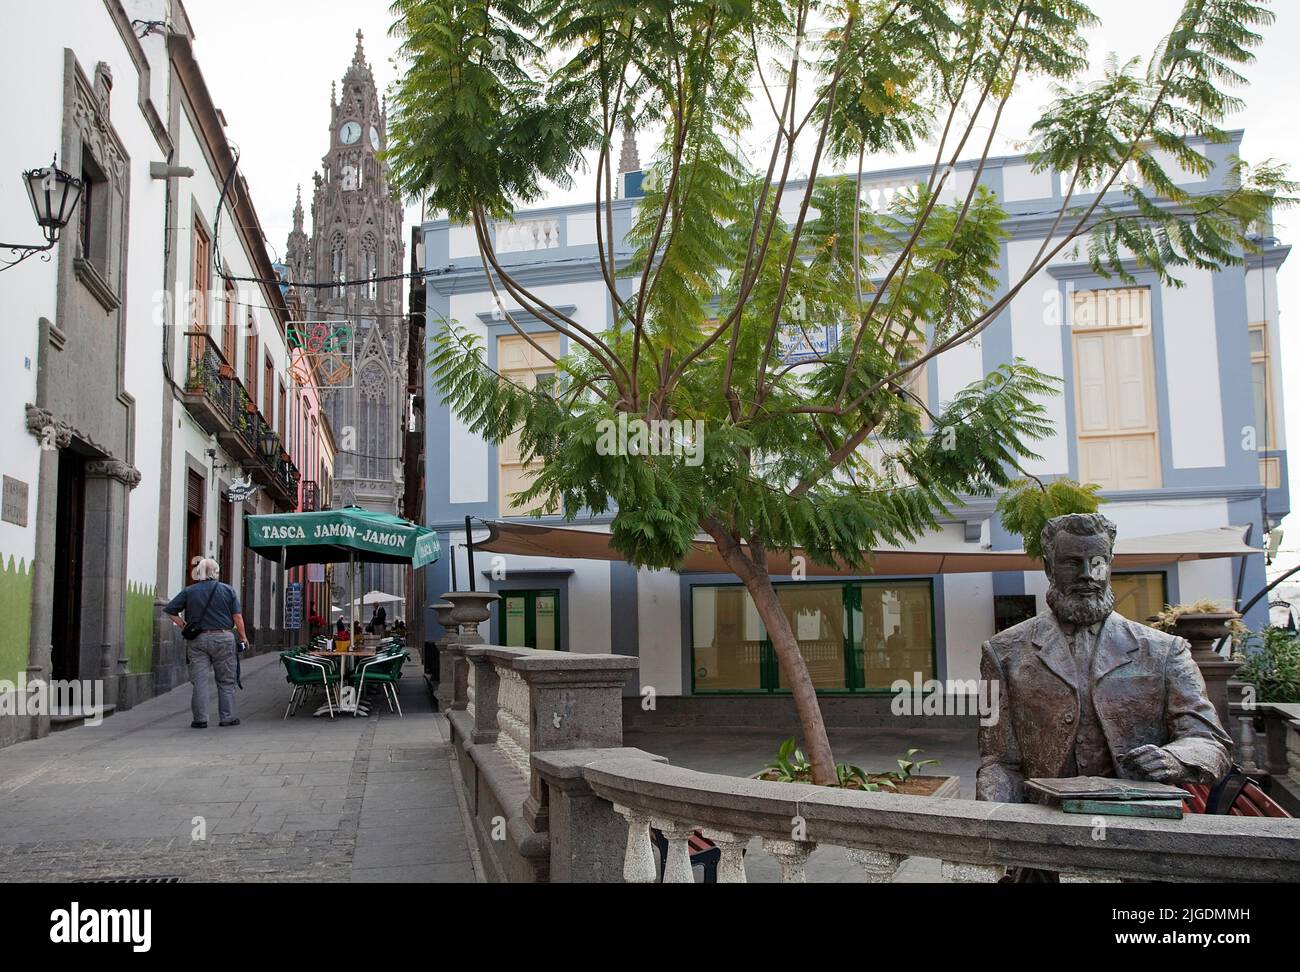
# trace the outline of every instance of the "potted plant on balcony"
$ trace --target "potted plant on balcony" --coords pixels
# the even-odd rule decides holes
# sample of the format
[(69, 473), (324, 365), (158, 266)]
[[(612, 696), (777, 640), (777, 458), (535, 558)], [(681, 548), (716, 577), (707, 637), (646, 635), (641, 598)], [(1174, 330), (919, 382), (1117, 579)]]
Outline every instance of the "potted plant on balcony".
[(189, 371), (186, 390), (192, 392), (202, 392), (208, 385), (210, 373), (206, 365), (201, 360), (192, 362)]
[(218, 366), (218, 374), (221, 379), (225, 379), (227, 380), (235, 378), (235, 370), (231, 365), (223, 363)]

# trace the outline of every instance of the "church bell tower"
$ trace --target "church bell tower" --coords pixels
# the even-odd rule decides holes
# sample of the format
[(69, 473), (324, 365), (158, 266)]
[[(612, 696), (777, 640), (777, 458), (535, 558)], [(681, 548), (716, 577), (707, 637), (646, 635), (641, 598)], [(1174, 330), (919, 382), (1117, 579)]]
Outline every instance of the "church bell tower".
[[(338, 322), (347, 338), (328, 376), (318, 374), (318, 384), (337, 447), (333, 486), (333, 506), (356, 505), (381, 512), (398, 513), (403, 492), (401, 454), (407, 374), (407, 327), (403, 317), (404, 279), (391, 279), (404, 272), (403, 209), (400, 194), (389, 186), (387, 166), (377, 157), (386, 145), (387, 109), (364, 53), (362, 32), (358, 31), (355, 53), (340, 85), (332, 86), (328, 146), (319, 172), (313, 176), (310, 238), (303, 233), (300, 201), (287, 248), (287, 264), (303, 279), (329, 285), (303, 289), (308, 320)], [(363, 591), (373, 588), (400, 591), (400, 570), (382, 565), (368, 565)]]

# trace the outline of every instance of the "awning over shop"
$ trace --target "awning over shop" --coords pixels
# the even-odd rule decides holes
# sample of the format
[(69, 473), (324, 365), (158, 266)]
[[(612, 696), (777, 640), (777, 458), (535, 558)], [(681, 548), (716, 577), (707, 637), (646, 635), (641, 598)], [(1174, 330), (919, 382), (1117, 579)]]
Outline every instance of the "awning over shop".
[[(1042, 570), (1042, 563), (1021, 551), (990, 551), (936, 538), (923, 541), (913, 550), (881, 549), (871, 551), (871, 563), (864, 568), (833, 567), (806, 560), (807, 576), (920, 575)], [(555, 558), (621, 561), (625, 558), (610, 546), (610, 535), (606, 530), (515, 521), (483, 520), (490, 537), (474, 544), (475, 551)], [(1227, 526), (1137, 538), (1120, 538), (1117, 542), (1113, 568), (1127, 570), (1162, 566), (1177, 562), (1238, 557), (1263, 552), (1243, 542), (1247, 526)], [(681, 568), (685, 572), (731, 573), (710, 537), (699, 535)], [(768, 558), (770, 572), (775, 576), (791, 573), (791, 557), (773, 552)]]

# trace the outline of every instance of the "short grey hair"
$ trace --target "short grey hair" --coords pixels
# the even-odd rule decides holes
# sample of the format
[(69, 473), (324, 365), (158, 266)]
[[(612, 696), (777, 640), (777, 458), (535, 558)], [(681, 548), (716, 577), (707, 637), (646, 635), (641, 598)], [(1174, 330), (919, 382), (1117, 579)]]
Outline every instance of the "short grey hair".
[(1053, 557), (1055, 540), (1059, 534), (1063, 532), (1079, 536), (1099, 536), (1104, 534), (1108, 538), (1109, 552), (1113, 556), (1117, 529), (1116, 524), (1100, 513), (1074, 513), (1054, 517), (1047, 520), (1040, 534), (1040, 543), (1045, 565), (1051, 565)]
[(197, 582), (212, 579), (218, 579), (220, 571), (218, 563), (214, 559), (208, 558), (196, 558), (195, 564), (191, 573), (192, 579)]

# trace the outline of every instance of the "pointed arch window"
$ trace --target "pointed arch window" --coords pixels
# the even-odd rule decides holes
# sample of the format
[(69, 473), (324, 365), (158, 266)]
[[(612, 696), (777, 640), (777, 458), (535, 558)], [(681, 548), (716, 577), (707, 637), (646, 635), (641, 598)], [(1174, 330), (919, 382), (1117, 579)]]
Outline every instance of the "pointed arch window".
[(377, 281), (378, 273), (377, 250), (377, 241), (373, 235), (367, 234), (363, 241), (363, 277), (365, 281), (365, 295), (368, 300), (377, 300)]
[(344, 282), (346, 277), (345, 242), (342, 234), (335, 234), (331, 246), (331, 279), (334, 284), (332, 296), (342, 298), (345, 294)]

